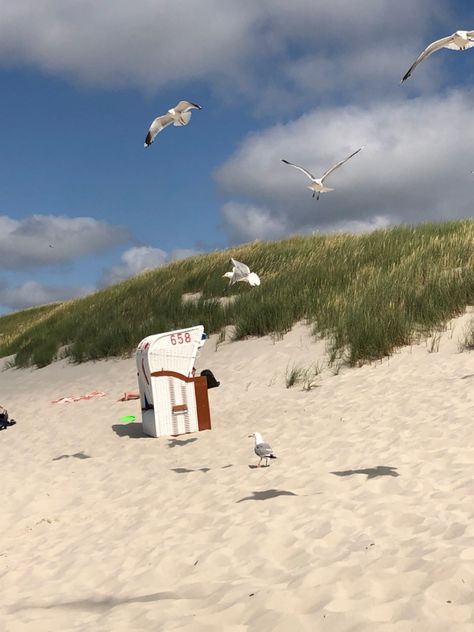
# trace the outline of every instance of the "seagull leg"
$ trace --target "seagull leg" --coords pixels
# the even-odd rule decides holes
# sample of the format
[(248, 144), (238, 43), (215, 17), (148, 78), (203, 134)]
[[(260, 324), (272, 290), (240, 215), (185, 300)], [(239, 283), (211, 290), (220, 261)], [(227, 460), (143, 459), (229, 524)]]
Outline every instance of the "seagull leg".
[(316, 193), (313, 189), (313, 192), (312, 197), (314, 198)]
[(262, 458), (261, 456), (258, 464), (257, 467), (260, 467), (261, 465)]
[(320, 192), (318, 192), (317, 201), (320, 199)]

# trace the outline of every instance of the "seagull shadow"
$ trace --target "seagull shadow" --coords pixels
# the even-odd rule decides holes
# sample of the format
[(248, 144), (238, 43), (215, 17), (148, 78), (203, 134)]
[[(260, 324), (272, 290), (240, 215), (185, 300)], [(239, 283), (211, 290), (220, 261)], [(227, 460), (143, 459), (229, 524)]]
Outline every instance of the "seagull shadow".
[[(205, 473), (210, 472), (212, 468), (203, 467), (203, 468), (190, 469), (182, 467), (177, 467), (175, 468), (170, 468), (172, 472), (173, 471), (180, 474), (184, 473), (199, 472)], [(232, 465), (234, 464), (229, 464), (224, 466), (223, 466), (219, 469), (226, 469), (234, 466)]]
[(363, 474), (367, 475), (367, 480), (377, 477), (382, 476), (388, 476), (397, 477), (401, 475), (396, 471), (399, 468), (388, 466), (378, 466), (373, 468), (358, 469), (354, 469), (342, 471), (335, 471), (330, 473), (339, 476), (350, 476), (356, 474)]
[(131, 438), (151, 438), (146, 435), (143, 431), (142, 424), (137, 422), (132, 423), (124, 424), (113, 424), (112, 427), (113, 431), (120, 437), (127, 436)]
[(84, 454), (84, 452), (83, 451), (72, 454), (64, 454), (59, 456), (52, 459), (52, 461), (57, 461), (65, 458), (69, 458), (71, 457), (79, 459), (87, 459), (92, 458), (88, 455)]
[(468, 374), (461, 377), (461, 379), (465, 379), (472, 378), (474, 377), (474, 373), (470, 374)]
[(116, 598), (112, 596), (102, 599), (83, 599), (74, 601), (54, 603), (43, 605), (31, 603), (22, 604), (10, 607), (9, 611), (13, 613), (21, 610), (32, 609), (40, 609), (47, 610), (55, 608), (69, 608), (81, 610), (84, 609), (102, 612), (109, 610), (117, 606), (132, 603), (144, 603), (170, 599), (176, 600), (180, 598), (178, 594), (170, 592), (159, 592), (135, 597)]
[(249, 469), (264, 469), (270, 467), (270, 463), (266, 464), (268, 465), (259, 465), (261, 466), (255, 465), (248, 465)]
[(192, 438), (186, 439), (185, 440), (173, 439), (169, 439), (168, 447), (173, 448), (179, 446), (183, 446), (193, 442), (197, 441), (196, 437)]
[(204, 467), (205, 468), (190, 469), (179, 467), (177, 468), (171, 468), (171, 471), (173, 471), (180, 474), (184, 473), (199, 472), (207, 473), (212, 468), (208, 468)]
[(298, 495), (290, 491), (281, 490), (273, 489), (262, 491), (256, 491), (252, 492), (252, 496), (245, 497), (235, 502), (239, 503), (248, 500), (265, 500), (276, 497), (281, 496), (296, 496)]

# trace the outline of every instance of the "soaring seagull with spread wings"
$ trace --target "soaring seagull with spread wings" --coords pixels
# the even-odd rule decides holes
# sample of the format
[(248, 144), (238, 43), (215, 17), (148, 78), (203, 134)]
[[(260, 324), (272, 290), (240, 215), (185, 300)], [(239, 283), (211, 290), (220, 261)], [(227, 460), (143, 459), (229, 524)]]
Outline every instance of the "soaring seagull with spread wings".
[(334, 165), (323, 174), (320, 178), (316, 178), (308, 171), (302, 167), (294, 164), (284, 159), (281, 161), (303, 172), (311, 181), (311, 184), (307, 187), (313, 191), (313, 199), (317, 192), (317, 200), (319, 200), (321, 193), (332, 191), (333, 189), (324, 186), (324, 180), (337, 169), (340, 167), (351, 158), (361, 151), (365, 147), (363, 146), (344, 159)]
[(260, 286), (260, 279), (256, 273), (250, 271), (248, 266), (231, 258), (231, 261), (233, 265), (233, 270), (230, 272), (226, 272), (223, 277), (229, 278), (229, 286), (241, 281), (249, 283), (249, 285), (254, 286)]
[(474, 46), (474, 31), (457, 31), (451, 35), (431, 43), (419, 56), (409, 69), (400, 82), (402, 83), (410, 77), (416, 66), (433, 53), (442, 48), (447, 48), (453, 50), (464, 50)]
[(277, 458), (273, 453), (271, 446), (267, 443), (263, 441), (262, 435), (258, 432), (255, 432), (248, 436), (250, 437), (254, 437), (255, 441), (255, 445), (254, 449), (255, 453), (261, 459), (256, 467), (260, 467), (262, 461), (264, 458), (266, 462), (266, 466), (268, 466), (268, 459), (275, 459)]
[(169, 109), (167, 113), (154, 119), (147, 134), (144, 145), (146, 147), (152, 143), (159, 132), (172, 123), (175, 126), (183, 126), (188, 124), (192, 114), (191, 109), (203, 109), (200, 105), (188, 101), (182, 100), (173, 108)]

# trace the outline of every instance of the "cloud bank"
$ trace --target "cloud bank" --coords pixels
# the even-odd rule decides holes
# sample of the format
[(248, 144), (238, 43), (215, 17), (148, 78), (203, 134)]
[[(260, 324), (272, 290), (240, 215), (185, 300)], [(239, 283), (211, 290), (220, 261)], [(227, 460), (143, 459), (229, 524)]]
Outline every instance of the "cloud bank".
[(269, 106), (309, 94), (338, 94), (341, 85), (365, 93), (369, 84), (380, 91), (397, 78), (419, 50), (430, 29), (446, 20), (449, 4), (446, 0), (434, 3), (429, 0), (398, 0), (395, 8), (392, 0), (331, 0), (259, 0), (200, 0), (198, 10), (195, 0), (183, 0), (173, 3), (163, 0), (116, 0), (112, 3), (93, 0), (15, 0), (0, 0), (0, 61), (4, 66), (21, 64), (30, 65), (72, 81), (104, 86), (136, 86), (151, 91), (180, 82), (204, 81), (214, 87), (225, 87), (231, 95), (244, 94)]
[(0, 270), (21, 270), (34, 269), (40, 266), (46, 266), (64, 264), (70, 262), (79, 257), (95, 254), (130, 240), (131, 234), (127, 228), (113, 225), (90, 217), (77, 217), (73, 218), (50, 215), (32, 215), (19, 221), (6, 216), (0, 216)]
[[(474, 165), (474, 154), (467, 149), (474, 146), (474, 128), (472, 124), (472, 91), (454, 91), (450, 95), (412, 99), (401, 103), (379, 102), (369, 107), (345, 106), (314, 110), (284, 125), (276, 125), (248, 136), (233, 155), (217, 170), (215, 177), (223, 193), (231, 199), (221, 210), (224, 226), (233, 242), (246, 241), (256, 238), (278, 238), (290, 233), (320, 229), (329, 230), (351, 230), (355, 227), (377, 227), (402, 222), (415, 222), (460, 218), (472, 216), (472, 196), (474, 192), (474, 178), (470, 172)], [(365, 149), (328, 178), (325, 184), (335, 188), (333, 192), (322, 195), (317, 203), (306, 188), (306, 176), (281, 162), (282, 157), (303, 166), (316, 175), (320, 175), (330, 166), (362, 145), (366, 145)]]
[(73, 287), (69, 286), (49, 286), (33, 281), (28, 281), (17, 287), (10, 287), (6, 281), (0, 281), (0, 306), (13, 311), (25, 309), (29, 307), (68, 300), (72, 298), (85, 295), (95, 290), (92, 286)]

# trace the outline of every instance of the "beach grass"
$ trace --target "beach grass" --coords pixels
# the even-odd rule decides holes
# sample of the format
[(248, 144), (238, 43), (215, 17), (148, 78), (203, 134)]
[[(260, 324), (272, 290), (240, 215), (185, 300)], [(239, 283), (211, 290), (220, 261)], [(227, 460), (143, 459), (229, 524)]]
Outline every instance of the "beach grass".
[(286, 388), (291, 388), (300, 382), (302, 378), (304, 372), (304, 368), (295, 364), (291, 366), (287, 366), (285, 373), (285, 382)]
[(0, 351), (2, 346), (7, 346), (21, 334), (38, 323), (41, 319), (49, 314), (58, 307), (58, 303), (29, 308), (24, 310), (11, 313), (4, 316), (0, 317)]
[(294, 364), (291, 367), (287, 366), (285, 373), (285, 382), (286, 388), (291, 388), (299, 383), (302, 387), (302, 390), (309, 391), (316, 386), (316, 380), (322, 369), (319, 363), (318, 363), (305, 367), (300, 365)]
[(474, 350), (474, 317), (472, 317), (466, 327), (464, 332), (464, 336), (462, 341), (460, 351), (469, 350)]
[[(361, 234), (314, 234), (310, 236), (296, 236), (277, 242), (258, 241), (228, 250), (196, 256), (149, 271), (80, 299), (0, 317), (0, 356), (15, 354), (16, 366), (45, 366), (55, 359), (59, 351), (76, 362), (131, 354), (142, 338), (154, 333), (203, 324), (207, 333), (219, 333), (228, 325), (233, 325), (233, 339), (285, 333), (299, 320), (312, 325), (315, 337), (327, 339), (330, 359), (335, 365), (355, 365), (390, 355), (397, 347), (415, 342), (437, 330), (474, 302), (474, 220), (397, 227)], [(245, 263), (261, 276), (262, 284), (257, 289), (241, 283), (229, 288), (222, 274), (229, 270), (231, 256)], [(182, 295), (189, 293), (200, 293), (198, 300), (182, 301)]]

